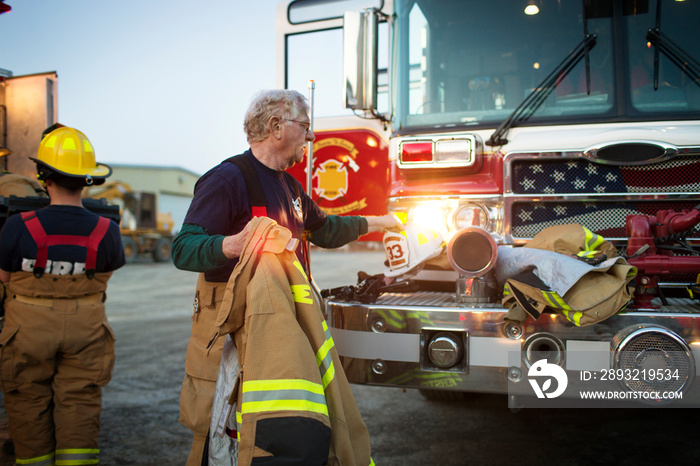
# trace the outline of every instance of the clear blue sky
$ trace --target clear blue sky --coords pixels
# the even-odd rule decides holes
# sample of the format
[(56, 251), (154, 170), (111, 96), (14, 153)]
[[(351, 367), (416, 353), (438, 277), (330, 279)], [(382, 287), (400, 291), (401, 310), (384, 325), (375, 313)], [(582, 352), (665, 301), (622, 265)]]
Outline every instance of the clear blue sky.
[(178, 166), (201, 174), (225, 158), (243, 151), (248, 147), (242, 128), (243, 115), (252, 96), (258, 89), (275, 87), (275, 19), (277, 0), (123, 0), (5, 0), (12, 8), (11, 12), (0, 15), (0, 67), (19, 75), (51, 71), (58, 72), (58, 121), (82, 130), (94, 145), (99, 162)]

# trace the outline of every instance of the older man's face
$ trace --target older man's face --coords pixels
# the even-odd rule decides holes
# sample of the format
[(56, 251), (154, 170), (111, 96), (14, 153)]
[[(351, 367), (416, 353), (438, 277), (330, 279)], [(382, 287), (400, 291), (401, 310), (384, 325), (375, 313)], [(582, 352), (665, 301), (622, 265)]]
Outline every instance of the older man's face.
[(307, 142), (313, 141), (315, 137), (310, 128), (310, 120), (306, 112), (300, 112), (296, 118), (290, 119), (282, 119), (281, 124), (283, 133), (282, 138), (284, 148), (281, 155), (284, 158), (285, 170), (292, 167), (295, 163), (299, 163), (303, 161), (307, 146)]

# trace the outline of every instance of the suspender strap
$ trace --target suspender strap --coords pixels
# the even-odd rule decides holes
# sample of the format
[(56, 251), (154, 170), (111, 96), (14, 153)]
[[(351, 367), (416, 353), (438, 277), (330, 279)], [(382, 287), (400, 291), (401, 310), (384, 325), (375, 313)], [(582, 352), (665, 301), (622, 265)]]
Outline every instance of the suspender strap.
[(37, 246), (37, 255), (33, 271), (35, 276), (38, 278), (44, 274), (48, 256), (48, 247), (58, 245), (71, 245), (85, 247), (87, 250), (85, 266), (87, 278), (92, 278), (96, 271), (97, 253), (99, 245), (109, 229), (110, 220), (104, 217), (99, 217), (97, 224), (89, 236), (67, 235), (47, 235), (34, 211), (21, 213), (21, 216), (29, 232)]
[(233, 163), (238, 166), (242, 173), (245, 181), (251, 205), (251, 212), (253, 217), (267, 217), (267, 200), (254, 167), (252, 163), (244, 153), (230, 158), (225, 161)]

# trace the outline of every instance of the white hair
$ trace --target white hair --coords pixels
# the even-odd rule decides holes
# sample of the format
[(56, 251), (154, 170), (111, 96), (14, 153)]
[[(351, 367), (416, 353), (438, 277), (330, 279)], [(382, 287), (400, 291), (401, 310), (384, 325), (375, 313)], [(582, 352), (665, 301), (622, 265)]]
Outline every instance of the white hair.
[(282, 118), (294, 119), (303, 112), (309, 113), (309, 106), (306, 98), (299, 91), (282, 89), (283, 90), (274, 89), (276, 90), (263, 90), (259, 92), (254, 96), (248, 109), (245, 115), (244, 124), (244, 129), (249, 143), (261, 141), (268, 137), (269, 133), (268, 121), (275, 116)]

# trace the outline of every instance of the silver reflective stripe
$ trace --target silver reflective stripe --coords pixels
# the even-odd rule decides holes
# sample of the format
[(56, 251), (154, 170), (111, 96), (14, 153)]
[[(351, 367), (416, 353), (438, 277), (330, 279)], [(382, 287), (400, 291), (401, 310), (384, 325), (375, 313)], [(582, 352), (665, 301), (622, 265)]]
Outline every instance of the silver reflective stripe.
[(56, 459), (55, 466), (64, 465), (84, 465), (99, 464), (99, 449), (56, 449)]
[(306, 390), (280, 389), (279, 390), (269, 391), (248, 391), (243, 393), (243, 404), (253, 402), (273, 401), (280, 400), (304, 400), (325, 405), (325, 396), (323, 393), (319, 394), (313, 393)]

